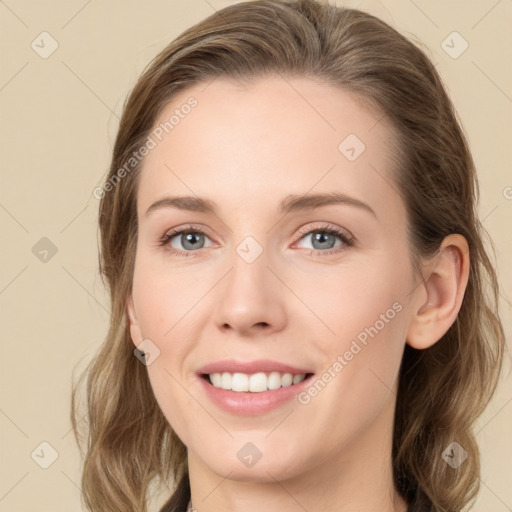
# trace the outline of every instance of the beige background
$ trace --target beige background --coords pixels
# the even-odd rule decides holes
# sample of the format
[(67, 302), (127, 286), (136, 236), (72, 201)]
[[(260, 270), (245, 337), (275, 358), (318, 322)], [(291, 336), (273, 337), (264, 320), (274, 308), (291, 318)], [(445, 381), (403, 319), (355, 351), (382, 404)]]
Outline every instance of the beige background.
[[(126, 1), (104, 0), (36, 1), (0, 0), (1, 65), (0, 69), (1, 149), (0, 222), (3, 248), (0, 269), (0, 307), (2, 340), (0, 422), (1, 441), (0, 512), (80, 511), (80, 458), (70, 430), (69, 407), (72, 368), (81, 370), (102, 341), (108, 326), (108, 302), (97, 271), (97, 200), (91, 195), (107, 169), (123, 101), (145, 64), (179, 33), (215, 10), (234, 2), (216, 0)], [(340, 5), (362, 8), (383, 18), (407, 35), (423, 42), (445, 81), (471, 143), (481, 182), (480, 214), (495, 243), (503, 298), (502, 315), (510, 345), (512, 270), (508, 264), (512, 253), (512, 188), (511, 162), (512, 94), (511, 51), (512, 1), (506, 0), (450, 1), (338, 1)], [(512, 382), (509, 376), (509, 353), (500, 387), (477, 427), (483, 460), (481, 493), (473, 510), (480, 512), (503, 512), (512, 510)], [(467, 50), (455, 60), (440, 45), (455, 30), (470, 44)], [(44, 262), (32, 250), (46, 236), (58, 251)], [(47, 441), (59, 456), (47, 470), (36, 464), (49, 460), (51, 449), (41, 443)], [(49, 36), (38, 36), (45, 30), (58, 42), (58, 49), (46, 59), (39, 54), (52, 48)], [(462, 40), (454, 39), (452, 52), (461, 49)]]

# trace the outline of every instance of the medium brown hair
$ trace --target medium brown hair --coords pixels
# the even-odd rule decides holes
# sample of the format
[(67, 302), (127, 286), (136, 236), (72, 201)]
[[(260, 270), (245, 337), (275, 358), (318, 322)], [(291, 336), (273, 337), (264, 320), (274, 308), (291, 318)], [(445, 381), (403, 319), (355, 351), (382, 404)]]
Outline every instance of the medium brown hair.
[[(501, 368), (505, 338), (498, 312), (498, 281), (484, 245), (485, 232), (477, 216), (478, 184), (474, 163), (463, 130), (436, 69), (422, 49), (379, 18), (355, 9), (347, 9), (312, 0), (259, 0), (228, 6), (187, 30), (160, 52), (143, 72), (124, 105), (107, 181), (116, 185), (105, 190), (99, 206), (100, 270), (111, 296), (111, 323), (105, 341), (72, 392), (72, 425), (84, 459), (82, 489), (84, 504), (93, 512), (146, 512), (151, 485), (156, 477), (160, 483), (180, 482), (165, 510), (181, 511), (190, 497), (185, 446), (174, 433), (156, 402), (145, 367), (134, 355), (126, 307), (132, 283), (137, 235), (136, 197), (140, 163), (119, 179), (119, 170), (145, 142), (159, 116), (179, 90), (220, 77), (246, 82), (267, 75), (312, 77), (334, 84), (371, 104), (391, 124), (400, 151), (395, 174), (396, 186), (406, 206), (410, 248), (415, 270), (419, 271), (420, 258), (435, 256), (444, 238), (454, 232), (466, 237), (470, 254), (469, 280), (459, 314), (447, 333), (434, 346), (420, 351), (406, 345), (399, 376), (392, 454), (396, 490), (410, 503), (421, 492), (428, 511), (458, 511), (471, 501), (478, 493), (480, 471), (479, 452), (472, 426), (494, 393)], [(442, 459), (442, 452), (455, 440), (469, 453), (467, 460), (455, 470)], [(78, 385), (86, 377), (87, 429), (85, 441), (79, 431)]]

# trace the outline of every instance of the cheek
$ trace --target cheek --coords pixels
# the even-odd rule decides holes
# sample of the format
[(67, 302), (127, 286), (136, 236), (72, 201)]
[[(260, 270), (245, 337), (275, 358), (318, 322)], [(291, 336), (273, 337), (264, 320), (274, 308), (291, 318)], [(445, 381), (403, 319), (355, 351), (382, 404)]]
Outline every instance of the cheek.
[[(340, 345), (330, 358), (339, 362), (342, 368), (340, 372), (341, 378), (339, 383), (344, 389), (344, 394), (355, 410), (359, 409), (360, 403), (372, 404), (378, 409), (383, 402), (389, 398), (389, 394), (394, 392), (405, 343), (405, 334), (404, 309), (402, 304), (385, 295), (381, 302), (376, 301), (362, 314), (357, 317), (357, 321), (349, 326), (347, 336), (343, 336)], [(368, 407), (370, 415), (372, 407)]]
[(153, 392), (159, 406), (167, 420), (183, 442), (187, 445), (190, 434), (190, 428), (186, 426), (192, 421), (195, 415), (200, 417), (205, 412), (198, 409), (197, 403), (188, 391), (190, 384), (184, 370), (184, 362), (192, 347), (194, 311), (194, 307), (209, 288), (208, 282), (193, 275), (190, 271), (180, 270), (167, 271), (143, 255), (136, 262), (133, 283), (133, 294), (139, 325), (143, 337), (150, 340), (157, 347), (159, 354), (147, 368), (148, 375)]
[(190, 318), (186, 315), (193, 315), (193, 307), (208, 289), (208, 283), (203, 279), (199, 278), (198, 274), (184, 268), (175, 268), (171, 269), (169, 265), (161, 264), (160, 257), (151, 259), (148, 255), (143, 255), (136, 261), (133, 283), (133, 295), (136, 306), (138, 319), (145, 337), (159, 339), (164, 341), (171, 337), (181, 326), (181, 321), (185, 320), (185, 324)]
[(394, 271), (375, 268), (364, 273), (356, 273), (346, 277), (343, 282), (330, 282), (329, 300), (323, 310), (323, 319), (336, 334), (322, 337), (321, 350), (326, 356), (324, 373), (318, 377), (325, 381), (330, 381), (326, 385), (326, 392), (321, 391), (323, 405), (319, 408), (328, 411), (335, 403), (339, 413), (351, 417), (354, 425), (362, 425), (374, 418), (388, 399), (393, 395), (404, 348), (408, 321), (405, 299), (408, 292), (407, 283)]
[[(300, 293), (307, 298), (308, 306), (322, 322), (321, 347), (323, 351), (334, 356), (349, 350), (352, 341), (356, 340), (366, 352), (382, 352), (390, 349), (390, 344), (400, 345), (404, 328), (405, 316), (404, 300), (409, 290), (405, 272), (400, 275), (393, 266), (405, 269), (397, 265), (387, 265), (385, 260), (362, 263), (324, 275), (318, 274), (313, 281), (308, 283), (304, 279)], [(299, 280), (295, 289), (299, 289)]]
[[(405, 330), (403, 318), (405, 308), (400, 309), (402, 304), (392, 301), (387, 293), (373, 295), (375, 302), (366, 304), (362, 311), (353, 306), (338, 321), (339, 334), (334, 343), (329, 344), (324, 350), (327, 355), (324, 371), (318, 376), (319, 382), (307, 389), (301, 398), (304, 409), (304, 420), (311, 432), (330, 431), (329, 439), (323, 441), (322, 451), (326, 454), (340, 450), (349, 449), (360, 437), (395, 400), (397, 379), (403, 352)], [(382, 313), (389, 323), (379, 317)]]
[(187, 391), (187, 387), (182, 378), (173, 367), (169, 363), (174, 358), (169, 358), (167, 354), (162, 353), (162, 356), (151, 365), (148, 366), (148, 374), (153, 393), (160, 408), (167, 421), (183, 443), (188, 446), (191, 433), (190, 425), (199, 417), (203, 418), (204, 412), (198, 409), (198, 404)]

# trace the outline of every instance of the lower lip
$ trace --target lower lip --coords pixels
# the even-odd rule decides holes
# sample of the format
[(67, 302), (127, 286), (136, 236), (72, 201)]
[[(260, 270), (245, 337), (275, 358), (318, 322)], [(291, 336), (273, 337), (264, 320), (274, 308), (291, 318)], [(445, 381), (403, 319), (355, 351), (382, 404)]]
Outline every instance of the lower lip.
[(235, 414), (251, 416), (264, 414), (280, 406), (294, 398), (309, 385), (313, 374), (298, 384), (279, 388), (275, 390), (269, 390), (262, 392), (237, 392), (215, 387), (202, 377), (198, 377), (208, 397), (218, 406), (225, 411)]

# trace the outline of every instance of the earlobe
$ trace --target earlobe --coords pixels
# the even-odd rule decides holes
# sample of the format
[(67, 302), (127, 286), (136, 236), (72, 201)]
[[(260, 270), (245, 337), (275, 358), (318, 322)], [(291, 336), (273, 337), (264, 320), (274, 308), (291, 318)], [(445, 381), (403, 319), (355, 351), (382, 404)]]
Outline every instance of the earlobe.
[(407, 335), (407, 343), (415, 349), (427, 349), (441, 339), (455, 321), (460, 310), (469, 277), (469, 248), (466, 240), (462, 235), (454, 234), (445, 238), (436, 257), (428, 266), (427, 276), (417, 293), (411, 320)]
[(138, 346), (141, 342), (143, 338), (139, 324), (138, 319), (133, 300), (131, 292), (127, 300), (126, 308), (128, 316), (130, 327), (130, 332), (132, 340), (135, 346)]

